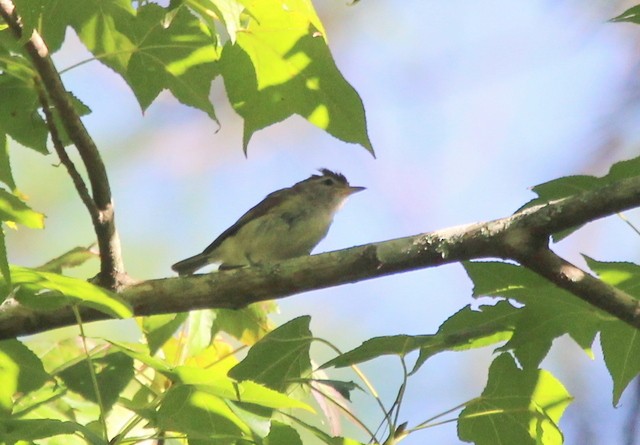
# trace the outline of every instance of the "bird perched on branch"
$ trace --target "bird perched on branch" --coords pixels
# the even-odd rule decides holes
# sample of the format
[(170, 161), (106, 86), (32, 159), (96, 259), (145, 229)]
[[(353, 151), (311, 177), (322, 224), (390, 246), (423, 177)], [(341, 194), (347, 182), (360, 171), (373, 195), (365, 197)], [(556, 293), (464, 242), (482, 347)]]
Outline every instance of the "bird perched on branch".
[(350, 186), (344, 175), (320, 168), (321, 175), (314, 175), (290, 187), (275, 191), (246, 213), (235, 223), (214, 240), (203, 252), (176, 263), (171, 268), (180, 275), (190, 275), (206, 265), (217, 263), (220, 270), (277, 261), (310, 254), (311, 250), (326, 236), (335, 214), (341, 207), (348, 196), (366, 188)]

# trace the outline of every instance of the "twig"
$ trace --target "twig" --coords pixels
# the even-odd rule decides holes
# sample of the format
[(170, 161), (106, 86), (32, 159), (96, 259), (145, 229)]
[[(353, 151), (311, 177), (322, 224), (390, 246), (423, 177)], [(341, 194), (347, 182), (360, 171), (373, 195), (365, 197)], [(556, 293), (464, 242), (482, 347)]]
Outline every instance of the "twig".
[[(374, 433), (371, 441), (376, 440), (375, 436), (379, 430), (383, 427), (385, 422), (390, 430), (393, 428), (393, 422), (389, 415), (390, 411), (384, 405), (376, 389), (364, 372), (355, 364), (351, 364), (350, 367), (363, 383), (379, 407), (384, 417), (384, 418), (377, 430)], [(334, 344), (323, 338), (318, 337), (314, 337), (313, 340), (324, 344), (334, 351), (338, 356), (344, 353), (336, 346)], [(323, 369), (321, 367), (316, 369)]]
[[(107, 173), (99, 152), (95, 144), (74, 108), (70, 98), (50, 57), (48, 49), (38, 32), (34, 30), (31, 36), (25, 43), (25, 48), (50, 100), (60, 117), (63, 127), (76, 147), (84, 164), (91, 185), (92, 199), (98, 214), (96, 219), (92, 213), (92, 217), (100, 251), (101, 269), (95, 281), (102, 286), (117, 290), (128, 282), (122, 259), (119, 238), (115, 227), (114, 210)], [(17, 40), (22, 40), (23, 30), (15, 11), (15, 6), (11, 0), (0, 0), (0, 15), (10, 28)], [(82, 190), (78, 190), (82, 198)], [(94, 211), (90, 207), (88, 212)]]
[(99, 221), (99, 213), (97, 208), (82, 177), (69, 157), (61, 140), (45, 92), (39, 79), (35, 78), (34, 80), (38, 94), (40, 103), (42, 107), (48, 129), (51, 136), (53, 145), (60, 160), (67, 170), (81, 199), (87, 208), (95, 226)]
[(632, 223), (629, 220), (622, 212), (620, 212), (617, 214), (619, 218), (623, 220), (636, 234), (640, 235), (640, 230)]
[(73, 312), (80, 331), (80, 335), (87, 363), (92, 384), (96, 399), (97, 404), (99, 408), (99, 420), (103, 430), (103, 437), (108, 441), (108, 429), (106, 421), (106, 413), (97, 379), (93, 361), (87, 345), (86, 337), (83, 324), (83, 321), (76, 305), (72, 305), (71, 308)]

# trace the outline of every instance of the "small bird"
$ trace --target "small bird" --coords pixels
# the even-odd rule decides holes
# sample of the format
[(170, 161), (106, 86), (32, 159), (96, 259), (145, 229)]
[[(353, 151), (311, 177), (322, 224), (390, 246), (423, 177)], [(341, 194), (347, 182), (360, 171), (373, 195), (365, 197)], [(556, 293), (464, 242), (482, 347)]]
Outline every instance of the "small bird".
[(335, 214), (342, 206), (348, 196), (366, 188), (350, 186), (344, 175), (320, 168), (321, 175), (314, 175), (290, 187), (275, 191), (247, 212), (235, 223), (214, 240), (203, 252), (176, 263), (171, 268), (181, 276), (190, 275), (208, 264), (218, 263), (221, 270), (272, 262), (310, 254), (313, 248), (326, 236)]

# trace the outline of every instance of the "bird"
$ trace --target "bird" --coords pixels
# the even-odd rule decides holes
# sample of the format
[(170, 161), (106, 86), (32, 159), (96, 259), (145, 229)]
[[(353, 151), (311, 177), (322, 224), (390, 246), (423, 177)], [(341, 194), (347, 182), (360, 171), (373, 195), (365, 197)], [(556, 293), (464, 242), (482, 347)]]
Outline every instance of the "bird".
[(323, 168), (318, 170), (320, 174), (314, 174), (290, 187), (274, 191), (240, 217), (235, 223), (223, 232), (208, 246), (200, 253), (173, 264), (171, 268), (181, 276), (191, 275), (200, 269), (210, 264), (219, 264), (218, 270), (225, 270), (248, 266), (255, 266), (310, 254), (313, 249), (326, 235), (333, 221), (334, 216), (350, 195), (365, 190), (365, 187), (351, 186), (344, 175)]

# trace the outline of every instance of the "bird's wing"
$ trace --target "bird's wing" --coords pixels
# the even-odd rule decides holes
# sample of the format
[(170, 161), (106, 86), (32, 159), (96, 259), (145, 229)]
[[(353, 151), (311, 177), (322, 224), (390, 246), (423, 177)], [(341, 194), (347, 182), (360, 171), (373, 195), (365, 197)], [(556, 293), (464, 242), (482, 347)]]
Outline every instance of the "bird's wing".
[(219, 247), (226, 239), (234, 235), (245, 225), (249, 222), (266, 214), (281, 203), (285, 199), (287, 189), (280, 189), (268, 195), (259, 203), (248, 211), (238, 219), (238, 221), (228, 228), (222, 233), (208, 246), (204, 249), (203, 254), (209, 254)]

